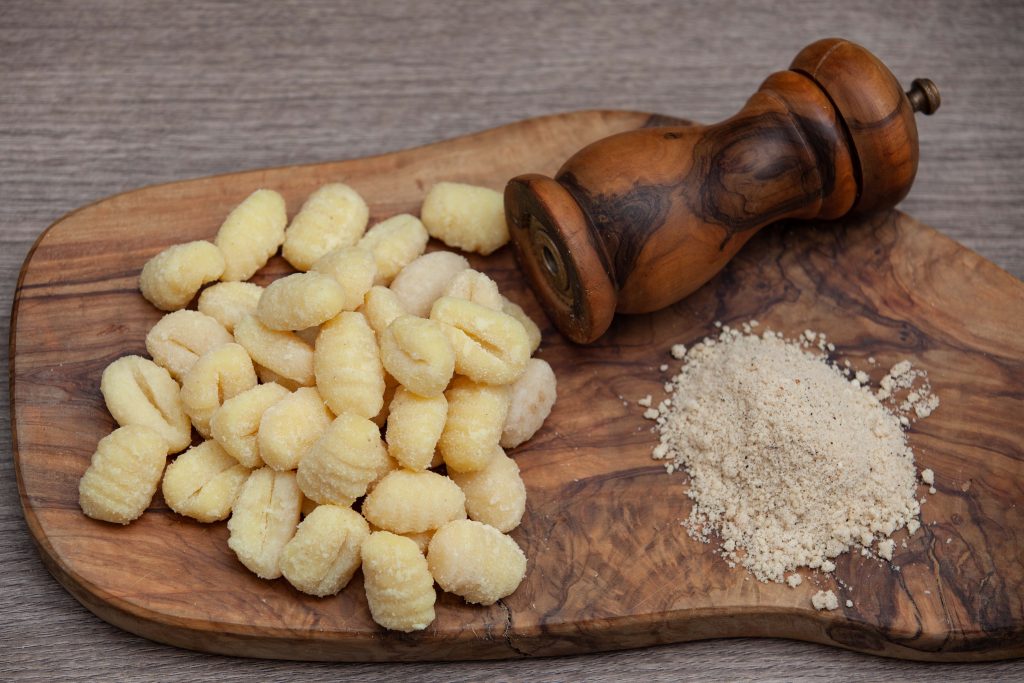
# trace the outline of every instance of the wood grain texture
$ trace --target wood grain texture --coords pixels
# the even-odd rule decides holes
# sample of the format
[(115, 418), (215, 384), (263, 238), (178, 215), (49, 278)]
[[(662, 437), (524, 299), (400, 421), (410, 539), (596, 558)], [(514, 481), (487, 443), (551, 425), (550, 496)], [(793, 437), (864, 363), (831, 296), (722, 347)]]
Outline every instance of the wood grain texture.
[[(901, 207), (1017, 275), (1024, 275), (1024, 244), (1019, 231), (1024, 170), (1024, 46), (1019, 39), (1024, 6), (999, 1), (964, 3), (947, 0), (901, 3), (854, 0), (838, 3), (787, 0), (770, 4), (744, 2), (552, 4), (535, 0), (491, 4), (455, 1), (441, 5), (401, 2), (377, 6), (321, 0), (301, 3), (99, 2), (66, 3), (12, 0), (0, 7), (0, 306), (9, 310), (20, 264), (39, 232), (67, 211), (110, 194), (153, 183), (249, 168), (363, 156), (463, 134), (528, 116), (593, 107), (636, 108), (714, 122), (732, 113), (763, 77), (810, 40), (840, 33), (871, 48), (903, 79), (925, 74), (942, 85), (942, 113), (921, 124), (921, 167), (914, 188)], [(199, 655), (138, 639), (97, 619), (77, 604), (46, 572), (30, 542), (17, 494), (9, 448), (0, 459), (0, 592), (0, 676), (10, 680), (246, 680), (301, 675), (308, 680), (392, 680), (396, 676), (433, 680), (525, 679), (614, 681), (641, 676), (650, 680), (839, 678), (862, 681), (883, 678), (1004, 679), (1024, 675), (1024, 662), (950, 666), (901, 663), (803, 643), (774, 640), (719, 640), (625, 652), (521, 662), (346, 666), (268, 662)], [(7, 403), (0, 407), (2, 442), (10, 443)], [(6, 342), (7, 318), (0, 322), (0, 338)]]
[[(1024, 655), (1024, 463), (1024, 438), (1018, 425), (1024, 370), (1024, 343), (1013, 321), (1024, 319), (1024, 283), (904, 214), (893, 212), (840, 222), (777, 225), (755, 240), (719, 276), (688, 299), (654, 315), (618, 317), (603, 340), (580, 348), (547, 327), (541, 353), (559, 376), (560, 400), (541, 433), (513, 452), (530, 495), (526, 517), (513, 535), (531, 559), (525, 580), (514, 594), (485, 609), (467, 606), (455, 596), (440, 595), (435, 623), (414, 637), (384, 632), (370, 620), (359, 577), (337, 597), (323, 600), (301, 595), (283, 581), (263, 582), (244, 570), (227, 547), (225, 525), (200, 525), (173, 514), (158, 497), (147, 514), (127, 528), (94, 521), (79, 513), (77, 484), (99, 439), (114, 427), (97, 388), (103, 368), (118, 356), (142, 352), (146, 332), (162, 315), (137, 292), (138, 274), (146, 260), (171, 244), (212, 237), (223, 216), (257, 187), (281, 191), (293, 214), (312, 191), (326, 182), (347, 182), (368, 201), (372, 221), (417, 210), (427, 189), (442, 178), (494, 187), (523, 168), (551, 174), (557, 160), (595, 139), (647, 124), (651, 116), (627, 112), (580, 112), (533, 119), (426, 147), (359, 160), (262, 170), (135, 190), (85, 207), (60, 220), (40, 238), (23, 269), (14, 305), (11, 345), (14, 460), (27, 522), (47, 567), (83, 605), (111, 623), (156, 640), (198, 650), (269, 658), (360, 661), (509, 658), (577, 653), (714, 637), (773, 636), (810, 640), (892, 657), (963, 662)], [(649, 457), (656, 440), (634, 399), (657, 391), (667, 376), (657, 371), (673, 342), (691, 344), (712, 331), (715, 319), (736, 325), (751, 318), (794, 336), (808, 327), (827, 330), (841, 358), (878, 358), (874, 381), (904, 357), (926, 370), (943, 403), (939, 411), (910, 430), (919, 466), (934, 469), (938, 491), (923, 510), (923, 530), (895, 554), (898, 571), (858, 555), (839, 557), (836, 578), (812, 577), (797, 589), (754, 582), (684, 532), (679, 522), (690, 509), (682, 486)], [(542, 315), (508, 249), (475, 262), (536, 319)], [(855, 606), (834, 612), (816, 611), (809, 597), (820, 588), (832, 589)], [(255, 278), (259, 283), (291, 270), (277, 257)]]

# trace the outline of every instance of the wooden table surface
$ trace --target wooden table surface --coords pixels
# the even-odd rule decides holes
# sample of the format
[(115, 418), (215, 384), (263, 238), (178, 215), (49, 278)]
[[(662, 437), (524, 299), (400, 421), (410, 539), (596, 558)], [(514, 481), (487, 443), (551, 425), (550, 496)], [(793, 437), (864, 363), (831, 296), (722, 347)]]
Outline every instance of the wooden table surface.
[[(799, 0), (772, 3), (700, 2), (412, 2), (55, 2), (4, 0), (0, 3), (0, 307), (9, 311), (20, 265), (37, 235), (62, 214), (90, 201), (147, 184), (245, 169), (357, 157), (426, 143), (537, 115), (582, 108), (621, 108), (668, 113), (713, 122), (733, 113), (769, 72), (783, 68), (804, 44), (834, 34), (858, 41), (880, 56), (905, 83), (915, 76), (929, 76), (942, 88), (943, 108), (931, 119), (920, 119), (921, 163), (917, 183), (901, 208), (989, 258), (1019, 278), (1024, 274), (1024, 180), (1024, 4), (1012, 2), (917, 1), (912, 3)], [(180, 680), (221, 682), (296, 677), (312, 680), (569, 680), (792, 679), (797, 678), (994, 680), (1024, 677), (1024, 661), (969, 665), (929, 665), (892, 661), (801, 643), (750, 639), (691, 643), (634, 651), (528, 661), (399, 665), (338, 665), (248, 660), (204, 655), (155, 644), (111, 627), (83, 609), (43, 568), (23, 521), (12, 464), (8, 398), (3, 392), (0, 427), (0, 680)], [(0, 336), (6, 345), (9, 320), (4, 314)]]

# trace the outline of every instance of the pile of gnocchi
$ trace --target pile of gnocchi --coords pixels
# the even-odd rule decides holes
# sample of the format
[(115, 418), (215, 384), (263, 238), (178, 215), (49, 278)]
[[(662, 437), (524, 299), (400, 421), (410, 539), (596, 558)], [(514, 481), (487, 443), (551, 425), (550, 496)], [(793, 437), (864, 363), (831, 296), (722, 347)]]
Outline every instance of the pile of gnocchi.
[[(100, 388), (108, 410), (120, 426), (100, 441), (79, 486), (80, 507), (91, 518), (125, 525), (138, 518), (150, 504), (158, 486), (172, 511), (207, 524), (227, 519), (230, 548), (245, 567), (263, 579), (284, 578), (299, 591), (320, 597), (338, 594), (361, 567), (371, 618), (385, 628), (408, 632), (426, 628), (434, 620), (435, 584), (473, 604), (489, 605), (515, 591), (526, 574), (526, 556), (508, 532), (520, 525), (527, 494), (517, 464), (505, 452), (532, 438), (548, 416), (556, 398), (556, 377), (546, 361), (531, 357), (541, 342), (540, 330), (519, 306), (502, 296), (495, 282), (454, 251), (424, 251), (431, 236), (454, 248), (486, 255), (508, 242), (501, 195), (487, 188), (444, 182), (431, 187), (417, 216), (395, 215), (368, 229), (368, 205), (352, 187), (336, 182), (315, 190), (288, 225), (284, 199), (275, 191), (258, 189), (229, 213), (213, 240), (173, 245), (145, 263), (139, 279), (142, 296), (167, 314), (152, 327), (145, 340), (149, 358), (132, 355), (117, 359), (103, 371)], [(263, 287), (248, 281), (279, 250), (296, 271)]]

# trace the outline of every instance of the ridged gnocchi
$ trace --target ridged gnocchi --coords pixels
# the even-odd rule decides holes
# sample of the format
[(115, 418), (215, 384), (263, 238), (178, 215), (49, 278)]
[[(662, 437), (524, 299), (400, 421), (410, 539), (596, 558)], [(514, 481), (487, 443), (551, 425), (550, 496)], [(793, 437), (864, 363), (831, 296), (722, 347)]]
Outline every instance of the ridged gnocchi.
[(309, 196), (285, 231), (282, 256), (299, 271), (308, 271), (318, 259), (337, 248), (354, 245), (365, 232), (369, 217), (369, 210), (363, 198), (351, 187), (342, 183), (332, 183), (321, 186)]
[(407, 315), (396, 318), (385, 330), (380, 339), (380, 355), (384, 367), (402, 386), (422, 396), (428, 397), (440, 394), (445, 390), (454, 373), (456, 357), (445, 331), (436, 321)]
[(502, 311), (504, 302), (497, 285), (492, 279), (485, 274), (470, 268), (460, 272), (447, 285), (442, 294), (444, 296), (467, 300), (496, 311)]
[(403, 269), (392, 281), (390, 288), (407, 313), (421, 317), (427, 317), (434, 302), (441, 297), (448, 284), (461, 272), (469, 268), (469, 263), (465, 257), (448, 251), (436, 251), (420, 256)]
[(361, 548), (365, 591), (371, 615), (375, 622), (388, 629), (409, 632), (425, 629), (435, 618), (434, 605), (437, 597), (433, 587), (434, 581), (426, 560), (413, 540), (385, 531), (371, 533)]
[(201, 355), (216, 347), (233, 341), (232, 335), (216, 320), (197, 311), (187, 310), (180, 310), (165, 315), (150, 329), (145, 341), (147, 351), (156, 363), (167, 370), (174, 379), (181, 380)]
[(350, 413), (371, 419), (382, 410), (385, 386), (384, 372), (375, 335), (361, 313), (345, 311), (322, 326), (315, 346), (314, 363), (316, 385), (328, 406), (335, 414)]
[(279, 472), (267, 467), (252, 472), (241, 488), (232, 507), (232, 512), (227, 525), (229, 533), (228, 545), (242, 564), (259, 577), (265, 579), (274, 579), (281, 576), (280, 561), (284, 548), (294, 535), (299, 521), (302, 502), (302, 495), (296, 483), (295, 472)]
[(451, 471), (450, 476), (465, 494), (467, 514), (469, 518), (489, 525), (504, 533), (509, 532), (520, 524), (525, 511), (526, 491), (517, 463), (506, 455), (500, 447), (495, 447), (496, 451), (486, 466), (480, 470), (464, 473)]
[(302, 592), (320, 597), (334, 595), (347, 585), (361, 563), (361, 546), (370, 533), (368, 524), (360, 514), (349, 508), (331, 505), (319, 505), (311, 511), (299, 525), (293, 538), (285, 545), (280, 560), (280, 567), (283, 576), (291, 585)]
[(243, 346), (249, 354), (253, 362), (270, 370), (274, 373), (301, 386), (310, 386), (314, 384), (313, 358), (313, 349), (293, 332), (272, 330), (264, 325), (254, 316), (247, 316), (236, 324), (234, 334), (236, 342)]
[(201, 240), (172, 246), (164, 250), (148, 261), (141, 271), (139, 283), (141, 294), (156, 307), (168, 311), (185, 308), (204, 284), (217, 280), (224, 273), (226, 265), (224, 256), (219, 248), (210, 242)]
[(117, 359), (103, 371), (100, 388), (109, 412), (120, 426), (138, 425), (148, 427), (159, 433), (165, 440), (169, 453), (176, 453), (186, 448), (191, 442), (191, 426), (181, 402), (179, 386), (165, 369), (160, 367), (150, 360), (139, 356), (130, 355)]
[(379, 429), (369, 419), (346, 413), (338, 415), (321, 436), (306, 452), (298, 464), (297, 480), (304, 496), (321, 504), (333, 504), (348, 507), (359, 497), (365, 494), (368, 486), (390, 467), (389, 457), (380, 436)]
[(263, 267), (284, 241), (287, 220), (285, 201), (281, 195), (272, 190), (261, 189), (254, 192), (231, 211), (220, 227), (214, 241), (223, 254), (226, 266), (220, 278), (225, 281), (236, 281), (247, 280)]
[(524, 552), (513, 539), (492, 527), (477, 521), (467, 520), (456, 520), (440, 528), (433, 536), (428, 547), (427, 560), (431, 575), (442, 589), (460, 596), (470, 603), (489, 605), (513, 593), (525, 577), (527, 561)]
[(265, 288), (258, 305), (257, 316), (262, 324), (273, 330), (295, 331), (317, 326), (331, 319), (341, 311), (346, 301), (346, 293), (340, 284), (332, 277), (314, 271), (289, 275), (276, 280)]
[(478, 382), (501, 385), (513, 382), (522, 374), (530, 357), (529, 340), (523, 326), (511, 316), (463, 299), (442, 297), (433, 303), (430, 318), (442, 323), (455, 353), (455, 371)]
[(367, 293), (373, 285), (376, 278), (377, 269), (376, 262), (372, 253), (360, 247), (352, 246), (337, 249), (328, 253), (313, 264), (312, 270), (334, 278), (343, 289), (345, 298), (342, 310), (355, 310), (361, 306)]
[(472, 252), (488, 255), (509, 241), (509, 233), (505, 219), (503, 196), (500, 192), (487, 188), (460, 183), (441, 182), (434, 185), (426, 195), (421, 210), (421, 219), (430, 235), (453, 247)]
[(463, 377), (456, 377), (445, 394), (448, 402), (448, 414), (446, 423), (438, 444), (438, 448), (449, 470), (457, 472), (469, 472), (483, 469), (493, 459), (506, 419), (510, 400), (508, 387), (479, 384)]
[(404, 467), (413, 471), (425, 470), (431, 466), (437, 444), (443, 431), (447, 417), (447, 400), (443, 393), (429, 398), (417, 394), (403, 388), (398, 388), (391, 402), (385, 437), (389, 453), (394, 458)]
[(127, 524), (141, 516), (150, 503), (158, 485), (165, 466), (168, 447), (166, 440), (157, 431), (141, 425), (128, 425), (119, 428), (100, 440), (88, 466), (79, 483), (79, 503), (83, 512), (91, 518), (114, 523)]
[(385, 476), (363, 502), (362, 512), (367, 521), (379, 528), (399, 534), (418, 533), (438, 528), (454, 519), (466, 518), (465, 496), (461, 490), (451, 479), (430, 471), (415, 472), (406, 470), (395, 470)]
[(376, 264), (375, 284), (386, 284), (391, 282), (395, 275), (424, 252), (429, 237), (425, 228), (418, 218), (409, 214), (399, 214), (385, 220), (371, 228), (357, 244), (372, 253)]
[(236, 323), (248, 315), (255, 315), (263, 290), (261, 286), (248, 282), (221, 282), (206, 288), (201, 292), (196, 306), (200, 312), (217, 320), (227, 331), (233, 333)]
[(538, 358), (530, 358), (523, 374), (511, 385), (509, 410), (503, 430), (500, 443), (503, 448), (511, 449), (527, 441), (535, 435), (549, 415), (556, 400), (557, 384), (554, 372), (548, 362)]
[(271, 383), (258, 385), (224, 401), (214, 413), (210, 421), (211, 435), (224, 449), (241, 464), (251, 469), (260, 467), (264, 464), (259, 447), (258, 432), (263, 414), (273, 405), (290, 394), (287, 390), (279, 385)]
[(282, 398), (264, 411), (259, 425), (257, 438), (260, 456), (267, 465), (278, 470), (295, 469), (305, 453), (321, 436), (334, 419), (316, 388), (303, 387)]
[(168, 465), (163, 477), (162, 490), (165, 501), (174, 512), (207, 523), (226, 519), (231, 512), (231, 508), (238, 493), (250, 475), (250, 470), (242, 465), (213, 440), (208, 440), (187, 450)]
[(243, 347), (232, 342), (218, 346), (204, 353), (183, 377), (180, 393), (181, 401), (185, 412), (198, 432), (205, 437), (210, 437), (210, 419), (224, 401), (257, 386), (257, 377), (251, 360)]

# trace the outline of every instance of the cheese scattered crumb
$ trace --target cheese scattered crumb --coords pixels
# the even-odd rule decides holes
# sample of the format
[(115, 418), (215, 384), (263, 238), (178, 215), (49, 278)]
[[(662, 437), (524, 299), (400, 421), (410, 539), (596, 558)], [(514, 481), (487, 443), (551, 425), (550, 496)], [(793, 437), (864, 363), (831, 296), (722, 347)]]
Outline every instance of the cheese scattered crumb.
[(649, 408), (652, 404), (652, 398), (650, 394), (649, 394), (637, 400), (637, 404), (643, 407), (647, 407)]
[(655, 420), (659, 417), (659, 413), (657, 409), (653, 408), (648, 408), (643, 414), (643, 418), (650, 420)]
[(935, 494), (937, 491), (937, 489), (933, 486), (932, 485), (929, 489), (929, 493), (931, 494)]
[(794, 573), (787, 577), (786, 582), (791, 588), (795, 588), (802, 584), (802, 577), (799, 573)]
[(934, 485), (934, 472), (931, 468), (926, 468), (921, 471), (920, 476), (922, 482), (928, 485)]
[(830, 590), (828, 591), (819, 591), (812, 596), (811, 601), (814, 608), (818, 610), (834, 610), (838, 608), (838, 599), (834, 592)]
[(668, 364), (661, 364), (659, 367), (659, 371), (663, 372), (667, 371), (669, 367)]
[(680, 360), (684, 358), (687, 350), (685, 344), (676, 344), (671, 347), (670, 352), (671, 356), (676, 359)]
[(846, 607), (848, 608), (852, 608), (853, 606), (853, 601), (848, 599), (847, 599), (845, 603)]
[(884, 559), (890, 561), (892, 560), (895, 546), (895, 541), (892, 539), (887, 539), (879, 542), (877, 551), (879, 556)]

